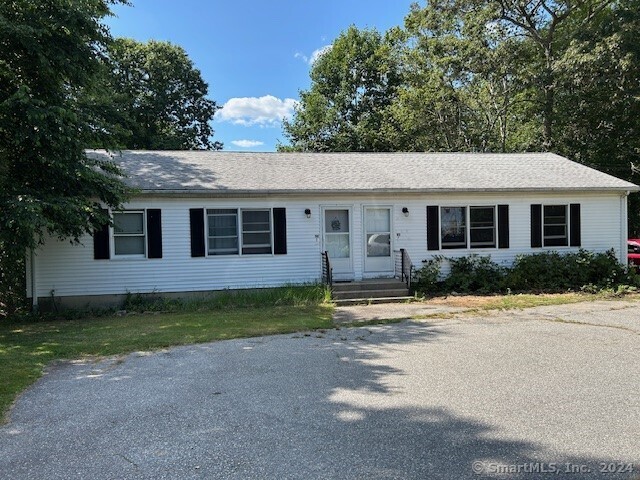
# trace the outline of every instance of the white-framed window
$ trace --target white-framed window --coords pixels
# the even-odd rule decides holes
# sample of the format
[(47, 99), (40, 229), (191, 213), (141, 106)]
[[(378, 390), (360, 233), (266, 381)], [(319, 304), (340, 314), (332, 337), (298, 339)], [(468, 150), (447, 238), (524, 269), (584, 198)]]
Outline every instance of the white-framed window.
[(467, 236), (466, 207), (454, 206), (443, 206), (440, 211), (441, 223), (440, 221), (441, 231), (441, 248), (446, 249), (451, 249), (466, 248), (467, 244)]
[(206, 209), (207, 227), (207, 252), (209, 256), (224, 255), (234, 255), (273, 254), (273, 233), (272, 208), (256, 208), (244, 209), (228, 208), (226, 209)]
[(113, 247), (114, 257), (145, 257), (146, 253), (146, 243), (145, 212), (142, 210), (133, 210), (129, 211), (113, 212)]
[(469, 235), (471, 248), (496, 248), (496, 210), (495, 206), (469, 206)]
[(440, 210), (441, 249), (464, 249), (468, 247), (473, 248), (496, 248), (496, 206), (442, 206)]
[(272, 254), (272, 246), (271, 209), (241, 209), (242, 219), (242, 254)]
[(233, 255), (239, 253), (238, 214), (237, 209), (207, 209), (208, 231), (207, 246), (209, 255)]
[(568, 205), (543, 205), (543, 245), (547, 247), (568, 246), (569, 234), (568, 224), (569, 226)]

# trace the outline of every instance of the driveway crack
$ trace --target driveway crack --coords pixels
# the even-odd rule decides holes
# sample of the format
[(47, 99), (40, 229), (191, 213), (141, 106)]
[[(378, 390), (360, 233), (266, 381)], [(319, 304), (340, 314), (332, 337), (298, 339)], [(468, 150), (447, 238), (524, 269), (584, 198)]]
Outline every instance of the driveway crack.
[(128, 458), (128, 457), (123, 454), (116, 454), (125, 460), (126, 461), (133, 465), (134, 467), (139, 468), (139, 465), (132, 460)]
[(571, 324), (587, 326), (595, 327), (599, 327), (620, 330), (636, 335), (640, 335), (640, 332), (637, 331), (631, 328), (619, 325), (610, 325), (595, 323), (573, 320), (560, 317), (556, 317), (544, 316), (536, 319), (550, 322)]

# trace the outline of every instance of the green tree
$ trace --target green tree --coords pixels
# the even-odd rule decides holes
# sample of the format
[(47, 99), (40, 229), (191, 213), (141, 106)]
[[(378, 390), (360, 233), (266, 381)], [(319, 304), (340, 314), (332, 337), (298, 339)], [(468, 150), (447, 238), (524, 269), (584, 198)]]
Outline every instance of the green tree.
[[(623, 0), (612, 4), (585, 27), (581, 18), (576, 18), (569, 35), (563, 39), (562, 54), (557, 63), (558, 77), (558, 92), (556, 100), (558, 108), (557, 149), (560, 153), (605, 172), (636, 183), (640, 182), (640, 176), (631, 172), (630, 164), (640, 165), (640, 45), (637, 40), (640, 29), (640, 0)], [(629, 212), (630, 230), (633, 235), (640, 234), (640, 199), (637, 193), (631, 196)]]
[(503, 23), (511, 32), (512, 36), (525, 36), (538, 47), (541, 58), (538, 67), (537, 83), (541, 106), (543, 146), (547, 151), (553, 148), (555, 139), (554, 129), (557, 113), (555, 97), (557, 88), (557, 61), (562, 52), (559, 48), (559, 41), (563, 34), (562, 28), (572, 28), (575, 33), (577, 28), (587, 28), (593, 20), (597, 18), (600, 12), (613, 2), (610, 0), (542, 0), (535, 2), (530, 2), (518, 0), (497, 0), (496, 5), (498, 13), (496, 20)]
[[(456, 89), (470, 94), (468, 105), (473, 113), (483, 111), (484, 121), (478, 122), (460, 121), (466, 133), (478, 134), (468, 131), (471, 125), (481, 126), (479, 130), (485, 137), (496, 124), (502, 133), (501, 143), (504, 150), (510, 150), (507, 139), (508, 125), (530, 123), (526, 129), (513, 132), (519, 141), (512, 147), (553, 149), (556, 138), (555, 125), (559, 119), (556, 98), (558, 86), (558, 61), (563, 54), (562, 43), (567, 36), (589, 26), (613, 0), (540, 0), (535, 2), (516, 0), (431, 0), (422, 8), (414, 4), (406, 23), (408, 32), (416, 38), (418, 47), (431, 46), (429, 52), (441, 67), (444, 61), (444, 73), (453, 81)], [(538, 122), (539, 134), (532, 131), (532, 120)], [(538, 147), (535, 140), (536, 136), (542, 137)]]
[(109, 126), (100, 124), (101, 116), (94, 113), (90, 99), (98, 96), (90, 93), (97, 85), (96, 79), (110, 34), (102, 21), (117, 0), (50, 0), (44, 1), (14, 0), (0, 3), (0, 286), (0, 314), (12, 308), (11, 299), (20, 291), (21, 266), (28, 250), (37, 246), (48, 235), (77, 241), (80, 236), (105, 223), (108, 219), (101, 209), (102, 204), (115, 208), (124, 201), (128, 192), (115, 165), (88, 158), (85, 153), (86, 143), (101, 132), (109, 130)]
[(401, 81), (398, 60), (392, 38), (388, 36), (383, 36), (374, 29), (361, 30), (352, 26), (338, 37), (329, 49), (316, 60), (311, 69), (311, 88), (300, 93), (301, 100), (292, 120), (284, 122), (284, 133), (292, 145), (278, 147), (282, 149), (308, 151), (387, 151), (393, 148), (383, 134), (387, 108), (394, 100), (397, 88)]
[(211, 140), (214, 133), (211, 122), (218, 107), (214, 101), (207, 98), (208, 86), (182, 47), (167, 42), (155, 41), (144, 43), (129, 39), (116, 39), (109, 47), (109, 59), (105, 73), (106, 92), (105, 103), (110, 104), (112, 115), (120, 115), (123, 130), (117, 136), (122, 147), (131, 149), (172, 150), (186, 150), (199, 149), (218, 150), (222, 148), (222, 143)]
[(495, 21), (495, 11), (470, 1), (436, 1), (422, 8), (415, 4), (405, 21), (406, 46), (402, 62), (405, 81), (392, 109), (400, 139), (396, 144), (402, 150), (491, 151), (508, 151), (531, 147), (535, 136), (531, 132), (527, 112), (522, 100), (528, 93), (527, 82), (523, 80), (530, 73), (528, 67), (532, 53), (530, 47), (520, 39), (511, 37), (506, 29)]

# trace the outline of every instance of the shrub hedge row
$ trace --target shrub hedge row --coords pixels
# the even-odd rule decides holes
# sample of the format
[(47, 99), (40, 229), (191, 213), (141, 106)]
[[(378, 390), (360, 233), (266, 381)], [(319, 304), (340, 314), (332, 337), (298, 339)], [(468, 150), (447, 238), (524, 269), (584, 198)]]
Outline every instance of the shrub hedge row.
[[(616, 288), (622, 285), (636, 287), (640, 285), (640, 277), (634, 269), (625, 267), (619, 263), (613, 250), (602, 253), (596, 253), (580, 249), (578, 252), (562, 254), (554, 251), (518, 256), (511, 267), (502, 266), (492, 261), (490, 256), (473, 255), (457, 258), (449, 258), (439, 256), (423, 261), (423, 266), (414, 273), (413, 285), (416, 292), (426, 294), (450, 292), (487, 294), (492, 293), (517, 292), (554, 293), (568, 291), (597, 291), (609, 288)], [(448, 276), (442, 279), (441, 268), (445, 261), (449, 263), (450, 269)]]

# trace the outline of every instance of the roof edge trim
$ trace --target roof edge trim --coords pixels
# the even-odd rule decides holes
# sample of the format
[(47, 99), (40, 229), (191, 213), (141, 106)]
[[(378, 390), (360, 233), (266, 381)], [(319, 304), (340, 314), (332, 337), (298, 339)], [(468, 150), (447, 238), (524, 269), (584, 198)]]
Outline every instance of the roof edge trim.
[(497, 189), (468, 188), (464, 189), (395, 189), (331, 190), (237, 190), (185, 189), (138, 189), (136, 196), (197, 197), (243, 197), (286, 196), (315, 195), (319, 196), (342, 195), (383, 194), (409, 195), (414, 194), (457, 193), (557, 193), (570, 192), (631, 193), (640, 191), (640, 186), (629, 184), (629, 186), (588, 188), (582, 187), (529, 188)]

